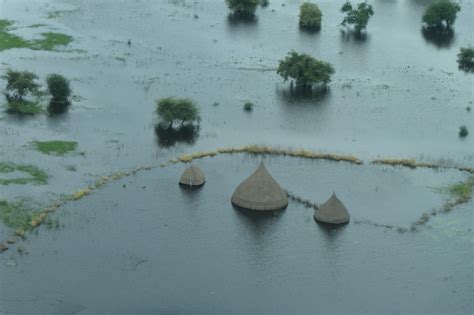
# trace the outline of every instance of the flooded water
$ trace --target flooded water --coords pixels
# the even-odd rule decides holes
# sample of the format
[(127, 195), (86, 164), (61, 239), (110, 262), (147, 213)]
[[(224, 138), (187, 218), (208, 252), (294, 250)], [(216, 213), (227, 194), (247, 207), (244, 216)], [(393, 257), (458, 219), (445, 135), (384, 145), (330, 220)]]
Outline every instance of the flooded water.
[[(437, 206), (442, 199), (425, 184), (440, 186), (459, 178), (459, 174), (431, 174), (425, 171), (399, 171), (293, 159), (266, 159), (269, 170), (285, 187), (318, 202), (324, 202), (333, 190), (341, 191), (340, 197), (349, 207), (352, 222), (337, 229), (314, 223), (312, 211), (292, 201), (284, 212), (267, 216), (256, 216), (234, 209), (229, 200), (234, 188), (257, 166), (258, 159), (241, 156), (223, 156), (199, 162), (208, 179), (202, 188), (195, 191), (183, 190), (177, 183), (177, 177), (183, 169), (183, 165), (163, 168), (122, 180), (79, 202), (70, 204), (61, 210), (60, 219), (65, 227), (51, 232), (43, 228), (25, 244), (30, 254), (22, 256), (14, 253), (1, 256), (2, 286), (1, 291), (5, 304), (4, 309), (28, 313), (51, 313), (59, 310), (80, 308), (84, 314), (113, 313), (314, 313), (391, 313), (406, 312), (431, 313), (469, 313), (472, 307), (472, 222), (465, 222), (463, 218), (472, 216), (472, 203), (457, 209), (455, 215), (444, 216), (438, 224), (418, 232), (399, 233), (394, 229), (376, 227), (373, 223), (405, 226), (418, 218), (423, 211)], [(395, 296), (402, 304), (392, 303)], [(368, 220), (372, 223), (355, 223)]]
[[(369, 21), (367, 35), (361, 40), (340, 31), (342, 1), (318, 1), (324, 16), (321, 32), (312, 35), (299, 31), (297, 21), (299, 1), (271, 0), (268, 8), (258, 9), (255, 22), (229, 22), (224, 1), (79, 0), (0, 0), (0, 18), (17, 21), (16, 33), (29, 37), (52, 29), (75, 37), (67, 52), (12, 50), (0, 52), (0, 73), (9, 68), (34, 71), (42, 78), (55, 71), (71, 79), (76, 100), (68, 114), (55, 118), (44, 116), (21, 118), (0, 112), (0, 160), (35, 164), (48, 172), (50, 179), (48, 186), (0, 186), (0, 198), (27, 196), (42, 204), (83, 187), (105, 174), (146, 164), (158, 165), (182, 153), (257, 143), (356, 155), (366, 162), (379, 157), (413, 158), (472, 167), (474, 163), (474, 137), (458, 138), (458, 129), (462, 124), (474, 132), (473, 103), (474, 76), (457, 70), (456, 56), (460, 48), (474, 44), (474, 2), (463, 0), (452, 37), (435, 38), (421, 31), (421, 16), (427, 0), (371, 1), (376, 15)], [(64, 226), (58, 230), (40, 229), (22, 244), (30, 254), (22, 255), (15, 250), (0, 255), (0, 313), (38, 314), (159, 313), (427, 313), (471, 313), (473, 308), (472, 201), (456, 208), (452, 213), (434, 217), (416, 233), (401, 233), (381, 225), (408, 227), (425, 212), (441, 206), (446, 198), (434, 189), (465, 179), (467, 175), (456, 171), (418, 170), (284, 158), (265, 158), (271, 172), (287, 190), (322, 204), (335, 190), (351, 212), (351, 223), (337, 230), (315, 224), (312, 211), (291, 200), (287, 211), (268, 217), (256, 217), (234, 210), (229, 201), (234, 188), (256, 167), (259, 159), (237, 154), (198, 161), (209, 179), (202, 189), (194, 192), (181, 190), (176, 183), (185, 165), (158, 168), (115, 182), (77, 202), (67, 204), (57, 215)], [(336, 71), (327, 94), (302, 97), (291, 93), (288, 85), (271, 69), (292, 49), (332, 63)], [(202, 121), (198, 130), (174, 134), (156, 128), (155, 99), (168, 96), (191, 97), (200, 105)], [(29, 148), (29, 141), (57, 139), (78, 141), (80, 153), (62, 157), (46, 156)], [(0, 240), (6, 239), (12, 231), (0, 225)], [(242, 109), (246, 100), (256, 104), (251, 114)], [(60, 10), (58, 17), (49, 20), (47, 13)], [(35, 24), (46, 24), (39, 28), (26, 28)], [(73, 164), (77, 171), (66, 169)]]

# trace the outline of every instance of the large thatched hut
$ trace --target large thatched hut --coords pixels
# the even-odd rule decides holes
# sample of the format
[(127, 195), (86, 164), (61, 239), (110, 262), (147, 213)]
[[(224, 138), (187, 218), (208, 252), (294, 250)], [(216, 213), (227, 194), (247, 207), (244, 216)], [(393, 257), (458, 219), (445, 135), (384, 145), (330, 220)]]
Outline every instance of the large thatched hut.
[(180, 178), (179, 183), (179, 184), (191, 187), (196, 186), (202, 186), (205, 182), (205, 176), (203, 172), (199, 167), (195, 165), (191, 165), (185, 170)]
[(248, 209), (261, 211), (272, 210), (278, 210), (287, 207), (288, 203), (287, 194), (269, 173), (262, 162), (252, 175), (250, 176), (239, 185), (233, 194), (231, 200), (233, 204), (239, 207)]
[(336, 195), (334, 192), (331, 197), (322, 205), (316, 210), (314, 215), (314, 219), (319, 222), (333, 224), (341, 224), (349, 222), (350, 216), (346, 208)]

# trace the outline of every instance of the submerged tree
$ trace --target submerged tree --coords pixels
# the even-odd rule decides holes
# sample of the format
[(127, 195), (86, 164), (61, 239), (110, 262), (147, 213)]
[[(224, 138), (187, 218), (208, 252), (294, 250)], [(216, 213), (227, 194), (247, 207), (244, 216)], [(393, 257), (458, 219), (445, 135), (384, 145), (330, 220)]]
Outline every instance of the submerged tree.
[(52, 98), (48, 107), (48, 111), (52, 114), (56, 114), (65, 112), (69, 108), (70, 104), (69, 98), (72, 92), (69, 81), (61, 75), (57, 74), (50, 74), (47, 78), (47, 84), (49, 92), (52, 96)]
[(346, 26), (347, 24), (355, 26), (354, 27), (355, 32), (360, 34), (363, 29), (366, 29), (370, 17), (374, 15), (373, 7), (365, 2), (357, 4), (357, 9), (354, 9), (351, 3), (348, 1), (341, 7), (340, 11), (346, 14), (346, 15), (341, 23), (342, 26)]
[(15, 101), (23, 101), (24, 97), (30, 94), (36, 94), (40, 86), (34, 81), (38, 79), (38, 76), (32, 72), (24, 71), (13, 71), (10, 68), (2, 78), (7, 80), (7, 85), (4, 94), (8, 102)]
[(168, 98), (163, 98), (157, 102), (157, 112), (162, 122), (168, 125), (168, 128), (172, 128), (175, 122), (181, 122), (181, 127), (185, 124), (191, 124), (199, 120), (199, 110), (195, 103), (191, 99)]
[(290, 78), (296, 81), (296, 85), (305, 88), (309, 86), (310, 87), (315, 84), (321, 84), (325, 86), (330, 82), (331, 76), (335, 71), (331, 64), (323, 61), (318, 60), (306, 54), (299, 54), (292, 50), (283, 60), (281, 60), (278, 68), (277, 73), (283, 77), (286, 82)]
[(467, 48), (461, 47), (459, 52), (457, 56), (458, 58), (457, 60), (459, 69), (468, 72), (474, 72), (474, 48), (470, 47)]
[(306, 2), (300, 6), (300, 10), (299, 23), (300, 28), (308, 30), (313, 31), (319, 30), (321, 27), (322, 13), (317, 4)]
[(254, 15), (256, 9), (260, 2), (260, 0), (225, 0), (227, 4), (227, 5), (234, 15), (244, 17), (250, 17)]
[(457, 15), (461, 8), (458, 4), (450, 0), (438, 0), (427, 7), (423, 15), (422, 20), (428, 28), (434, 28), (440, 30), (445, 28), (449, 29), (454, 23)]

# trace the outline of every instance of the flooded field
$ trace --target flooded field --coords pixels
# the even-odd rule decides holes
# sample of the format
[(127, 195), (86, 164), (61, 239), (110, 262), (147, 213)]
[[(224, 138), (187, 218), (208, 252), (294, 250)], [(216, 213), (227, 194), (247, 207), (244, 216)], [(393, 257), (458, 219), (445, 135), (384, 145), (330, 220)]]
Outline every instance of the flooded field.
[[(74, 40), (65, 47), (50, 51), (23, 48), (0, 50), (0, 74), (9, 69), (34, 71), (43, 82), (48, 73), (59, 73), (70, 79), (74, 95), (69, 113), (58, 116), (19, 116), (0, 111), (0, 163), (15, 163), (16, 170), (0, 175), (6, 185), (0, 185), (0, 200), (26, 200), (40, 210), (67, 196), (73, 196), (50, 214), (52, 225), (44, 224), (0, 254), (0, 313), (24, 314), (185, 313), (344, 313), (351, 314), (386, 313), (469, 314), (473, 308), (473, 200), (461, 203), (448, 211), (441, 211), (450, 198), (444, 188), (469, 179), (474, 163), (474, 136), (458, 137), (459, 126), (464, 125), (474, 133), (473, 102), (474, 74), (460, 71), (455, 58), (460, 48), (474, 44), (474, 2), (462, 0), (452, 36), (440, 40), (422, 32), (421, 16), (429, 0), (371, 0), (375, 12), (362, 39), (340, 31), (342, 1), (317, 1), (323, 13), (322, 31), (312, 34), (299, 31), (297, 20), (300, 1), (271, 0), (267, 7), (257, 9), (255, 21), (229, 21), (225, 1), (162, 0), (113, 1), (71, 0), (0, 0), (0, 20), (15, 21), (13, 33), (33, 41), (46, 31), (67, 34)], [(235, 210), (229, 200), (236, 186), (254, 170), (261, 159), (285, 190), (321, 205), (335, 191), (348, 208), (352, 221), (341, 228), (323, 226), (313, 221), (313, 210), (292, 199), (285, 212), (263, 217)], [(329, 154), (356, 157), (362, 164), (259, 154), (222, 154), (193, 161), (206, 172), (207, 182), (199, 191), (182, 190), (177, 183), (186, 163), (162, 165), (184, 154), (252, 144), (310, 150)], [(336, 71), (325, 94), (295, 95), (276, 72), (279, 61), (292, 49), (332, 63)], [(193, 98), (201, 110), (200, 128), (176, 133), (156, 127), (155, 100), (171, 96)], [(76, 145), (65, 155), (41, 153), (33, 141), (65, 140)], [(408, 159), (442, 168), (410, 167), (371, 164), (376, 159)], [(0, 222), (0, 242), (10, 240), (15, 231)], [(109, 175), (107, 182), (83, 196), (76, 195), (102, 178)], [(17, 165), (33, 165), (44, 173), (26, 172)], [(127, 172), (142, 167), (138, 173), (109, 177), (119, 171)], [(243, 111), (244, 102), (255, 103), (252, 112)], [(28, 183), (9, 182), (25, 175)], [(0, 91), (7, 83), (0, 80)]]

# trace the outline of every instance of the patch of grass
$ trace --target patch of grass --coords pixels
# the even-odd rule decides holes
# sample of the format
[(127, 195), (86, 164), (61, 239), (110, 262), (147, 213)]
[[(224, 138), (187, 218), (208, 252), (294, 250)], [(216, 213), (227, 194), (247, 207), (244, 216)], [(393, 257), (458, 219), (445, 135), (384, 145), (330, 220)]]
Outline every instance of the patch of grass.
[(12, 163), (0, 162), (0, 174), (4, 174), (11, 173), (16, 171), (24, 173), (30, 176), (25, 177), (9, 178), (0, 178), (0, 185), (18, 184), (22, 185), (30, 183), (41, 185), (47, 184), (48, 179), (48, 175), (42, 170), (37, 167), (32, 165), (16, 164)]
[(65, 34), (51, 32), (47, 32), (41, 34), (43, 38), (41, 39), (33, 40), (31, 43), (31, 49), (36, 50), (41, 50), (52, 51), (55, 47), (60, 46), (66, 46), (73, 41), (73, 37)]
[(8, 20), (0, 20), (0, 52), (4, 50), (15, 48), (29, 48), (30, 42), (16, 35), (10, 33), (12, 28), (13, 22)]
[(27, 204), (24, 200), (17, 201), (13, 202), (9, 202), (5, 200), (0, 200), (0, 220), (8, 227), (18, 231), (27, 231), (32, 228), (31, 223), (35, 213)]
[(65, 155), (65, 154), (76, 150), (78, 143), (73, 141), (63, 141), (56, 140), (52, 141), (47, 141), (43, 142), (39, 141), (33, 141), (32, 143), (35, 148), (39, 151), (45, 154), (61, 156)]
[(446, 188), (446, 190), (449, 194), (449, 195), (457, 200), (461, 200), (464, 202), (468, 201), (471, 197), (473, 193), (474, 181), (474, 177), (470, 177), (467, 181), (454, 184), (451, 185)]
[(38, 114), (44, 112), (44, 110), (42, 106), (37, 102), (25, 100), (11, 100), (5, 105), (6, 107), (6, 112), (13, 114), (32, 115)]
[[(68, 35), (60, 33), (48, 32), (42, 33), (40, 39), (28, 40), (16, 35), (11, 33), (14, 22), (7, 20), (0, 20), (0, 51), (16, 48), (25, 48), (35, 50), (41, 50), (52, 51), (58, 46), (65, 46), (72, 42), (73, 38)], [(42, 26), (41, 24), (37, 24), (29, 27), (38, 27)]]

